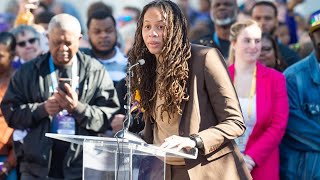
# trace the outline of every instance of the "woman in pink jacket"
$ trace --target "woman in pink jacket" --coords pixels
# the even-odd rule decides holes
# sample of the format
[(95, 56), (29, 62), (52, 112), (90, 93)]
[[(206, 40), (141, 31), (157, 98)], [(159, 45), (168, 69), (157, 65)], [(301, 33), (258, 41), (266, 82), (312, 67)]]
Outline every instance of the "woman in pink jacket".
[(253, 179), (258, 180), (279, 180), (279, 145), (285, 132), (287, 122), (289, 106), (288, 105), (288, 96), (287, 98), (285, 79), (283, 75), (275, 70), (264, 66), (257, 61), (261, 51), (261, 30), (258, 24), (252, 20), (246, 20), (234, 24), (231, 28), (230, 32), (230, 42), (231, 40), (229, 63), (230, 64), (229, 71), (238, 95), (245, 122), (247, 128), (245, 133), (240, 137), (235, 140), (243, 154), (248, 168), (251, 172)]

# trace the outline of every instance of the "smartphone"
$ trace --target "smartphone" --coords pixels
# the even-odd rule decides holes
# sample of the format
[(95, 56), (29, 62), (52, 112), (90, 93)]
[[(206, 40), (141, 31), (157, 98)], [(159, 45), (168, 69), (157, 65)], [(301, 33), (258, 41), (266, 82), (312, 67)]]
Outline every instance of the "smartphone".
[(66, 83), (70, 85), (71, 87), (72, 85), (71, 86), (72, 79), (70, 78), (59, 78), (59, 90), (60, 88), (63, 92), (67, 93), (67, 92), (64, 85)]

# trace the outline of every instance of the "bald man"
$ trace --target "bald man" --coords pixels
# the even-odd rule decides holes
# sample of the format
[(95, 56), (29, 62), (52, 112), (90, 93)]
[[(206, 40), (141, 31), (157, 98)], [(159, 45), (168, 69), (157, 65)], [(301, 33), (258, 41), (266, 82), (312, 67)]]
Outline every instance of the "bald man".
[(45, 133), (51, 132), (61, 134), (96, 135), (105, 131), (110, 125), (110, 120), (114, 112), (118, 110), (119, 106), (119, 102), (112, 81), (101, 64), (96, 60), (79, 52), (79, 42), (81, 38), (81, 30), (79, 21), (73, 16), (65, 14), (60, 14), (53, 17), (49, 24), (48, 30), (49, 48), (50, 52), (28, 62), (17, 71), (11, 80), (7, 91), (1, 105), (2, 112), (11, 128), (24, 130), (28, 133), (23, 137), (22, 154), (17, 158), (20, 159), (20, 164), (21, 180), (27, 180), (53, 178), (54, 179), (82, 179), (82, 148), (78, 145), (56, 141), (50, 139), (45, 137)]

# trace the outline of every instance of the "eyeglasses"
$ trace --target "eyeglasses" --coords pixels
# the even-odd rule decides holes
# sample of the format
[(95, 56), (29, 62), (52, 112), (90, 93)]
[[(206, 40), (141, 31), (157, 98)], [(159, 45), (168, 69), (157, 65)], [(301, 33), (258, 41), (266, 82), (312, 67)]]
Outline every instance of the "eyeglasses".
[(134, 19), (132, 18), (134, 17), (132, 17), (128, 15), (124, 16), (117, 17), (119, 18), (116, 20), (123, 22), (129, 22)]
[(17, 45), (21, 47), (25, 47), (28, 41), (29, 44), (33, 44), (39, 39), (37, 38), (31, 38), (25, 41), (17, 42)]

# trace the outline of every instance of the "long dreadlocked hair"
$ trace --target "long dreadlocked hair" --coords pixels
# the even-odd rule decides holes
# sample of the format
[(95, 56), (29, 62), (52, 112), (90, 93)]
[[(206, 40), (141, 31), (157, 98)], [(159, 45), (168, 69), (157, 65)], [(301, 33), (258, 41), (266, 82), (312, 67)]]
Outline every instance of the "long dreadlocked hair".
[[(188, 96), (186, 92), (186, 85), (188, 78), (188, 74), (189, 70), (188, 65), (188, 61), (191, 56), (191, 48), (189, 40), (187, 38), (187, 23), (185, 18), (178, 6), (173, 2), (166, 0), (157, 0), (159, 1), (154, 1), (146, 5), (143, 9), (137, 24), (137, 28), (135, 36), (135, 41), (129, 55), (129, 64), (136, 64), (141, 59), (145, 59), (145, 64), (141, 67), (137, 67), (131, 81), (131, 93), (134, 94), (138, 90), (140, 91), (141, 99), (140, 103), (141, 107), (145, 109), (144, 116), (145, 119), (149, 118), (157, 107), (155, 107), (156, 92), (164, 99), (164, 104), (160, 105), (161, 118), (163, 121), (163, 113), (167, 112), (169, 116), (175, 113), (182, 114), (181, 105), (183, 101), (188, 99)], [(163, 16), (166, 23), (164, 30), (167, 35), (164, 40), (164, 46), (160, 54), (163, 58), (162, 62), (158, 64), (159, 68), (164, 69), (159, 73), (158, 89), (156, 89), (156, 78), (157, 74), (156, 70), (157, 66), (157, 60), (155, 56), (149, 52), (143, 40), (142, 31), (144, 16), (147, 10), (153, 7), (159, 8)]]

